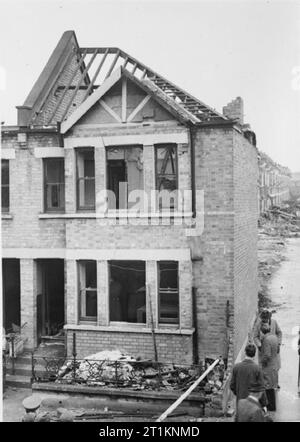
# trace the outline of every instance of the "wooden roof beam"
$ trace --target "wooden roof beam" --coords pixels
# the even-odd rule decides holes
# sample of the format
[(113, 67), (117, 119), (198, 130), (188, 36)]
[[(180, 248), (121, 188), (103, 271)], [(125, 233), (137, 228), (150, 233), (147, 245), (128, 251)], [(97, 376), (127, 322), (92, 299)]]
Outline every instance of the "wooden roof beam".
[(61, 119), (62, 122), (64, 120), (71, 105), (78, 91), (82, 81), (85, 77), (96, 56), (98, 54), (98, 50), (96, 49), (93, 55), (88, 64), (85, 68), (81, 75), (76, 87), (70, 99), (68, 104), (65, 109)]
[(67, 84), (65, 89), (54, 107), (54, 108), (51, 113), (48, 120), (48, 124), (50, 124), (56, 112), (63, 100), (66, 94), (76, 75), (80, 69), (84, 62), (84, 59), (86, 55), (86, 52), (84, 52), (81, 57), (78, 63), (77, 67), (70, 78)]

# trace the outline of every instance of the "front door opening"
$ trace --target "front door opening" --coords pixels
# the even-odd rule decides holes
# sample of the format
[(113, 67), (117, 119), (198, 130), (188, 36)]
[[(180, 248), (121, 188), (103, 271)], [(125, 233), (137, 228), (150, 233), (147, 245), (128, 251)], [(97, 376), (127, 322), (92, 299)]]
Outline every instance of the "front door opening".
[(38, 343), (45, 336), (55, 336), (60, 334), (63, 329), (65, 316), (64, 311), (65, 307), (64, 302), (64, 261), (60, 259), (52, 259), (48, 260), (37, 260), (37, 327)]
[(20, 259), (2, 259), (2, 268), (3, 298), (3, 325), (5, 329), (6, 333), (17, 331), (20, 326)]

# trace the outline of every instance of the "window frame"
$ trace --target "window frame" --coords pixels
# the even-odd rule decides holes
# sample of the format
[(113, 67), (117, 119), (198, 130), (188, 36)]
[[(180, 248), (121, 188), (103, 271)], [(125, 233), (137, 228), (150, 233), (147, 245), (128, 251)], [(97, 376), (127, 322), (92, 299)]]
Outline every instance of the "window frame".
[[(179, 265), (179, 261), (171, 260), (160, 260), (162, 261), (157, 261), (157, 320), (158, 326), (180, 326), (180, 290)], [(177, 293), (178, 305), (177, 310), (178, 308), (178, 319), (173, 321), (161, 320), (160, 314), (161, 306), (161, 299), (160, 276), (160, 264), (162, 263), (176, 263), (177, 265), (177, 290), (166, 291), (165, 293)], [(162, 289), (165, 290), (167, 289)]]
[[(85, 147), (79, 147), (75, 148), (76, 175), (76, 210), (79, 212), (95, 212), (96, 208), (96, 173), (95, 154), (95, 150), (93, 146), (89, 146)], [(79, 173), (78, 162), (79, 154), (86, 153), (88, 152), (92, 152), (93, 154), (94, 166), (94, 177), (79, 177)], [(94, 205), (92, 206), (80, 206), (80, 197), (79, 193), (80, 187), (80, 180), (84, 180), (84, 182), (89, 180), (94, 182)]]
[[(110, 209), (109, 207), (109, 210), (115, 211), (119, 211), (130, 210), (128, 206), (129, 189), (128, 188), (128, 168), (126, 160), (109, 160), (108, 158), (108, 154), (110, 150), (117, 149), (121, 149), (125, 151), (125, 150), (137, 148), (141, 149), (141, 150), (144, 156), (144, 145), (142, 144), (126, 144), (124, 145), (110, 145), (105, 147), (105, 160), (106, 182), (106, 189), (111, 191), (110, 186), (109, 165), (109, 161), (125, 161), (125, 173), (127, 186), (126, 205), (126, 209), (118, 207), (120, 206), (120, 195), (118, 195), (119, 199), (118, 198), (118, 202), (116, 198), (116, 206), (118, 206), (114, 209)], [(144, 181), (145, 177), (144, 170), (144, 165), (143, 168), (143, 189), (136, 189), (144, 191)]]
[[(43, 173), (44, 179), (43, 177), (44, 187), (43, 185), (44, 191), (44, 213), (64, 213), (65, 211), (65, 163), (64, 158), (58, 157), (49, 158), (43, 158)], [(59, 183), (49, 183), (52, 184), (56, 184), (60, 186), (62, 185), (63, 187), (63, 193), (64, 197), (63, 206), (61, 206), (57, 208), (52, 208), (47, 206), (47, 185), (49, 185), (46, 180), (47, 174), (47, 163), (51, 162), (52, 161), (59, 161), (62, 163), (63, 173), (63, 182)]]
[[(174, 147), (175, 151), (175, 157), (176, 179), (176, 190), (178, 193), (179, 185), (179, 179), (178, 158), (178, 144), (174, 143), (160, 143), (154, 145), (154, 151), (155, 149), (154, 155), (155, 167), (154, 165), (155, 173), (155, 190), (159, 192), (158, 184), (159, 178), (162, 175), (158, 172), (158, 168), (157, 159), (158, 149), (163, 148), (170, 146)], [(169, 211), (175, 212), (178, 208), (178, 201), (177, 199), (177, 203), (174, 207), (164, 208), (165, 207), (160, 208), (159, 205), (159, 201), (160, 200), (156, 199), (156, 210), (160, 212)], [(168, 175), (170, 174), (166, 174), (164, 175)]]
[[(93, 260), (87, 259), (89, 260), (77, 260), (77, 269), (78, 291), (78, 318), (80, 322), (85, 322), (92, 323), (96, 324), (98, 319), (98, 291), (97, 264), (97, 260)], [(82, 310), (83, 302), (85, 302), (85, 310), (86, 308), (86, 295), (87, 287), (82, 288), (81, 279), (82, 273), (86, 279), (86, 266), (85, 268), (86, 263), (95, 263), (96, 269), (96, 288), (92, 288), (88, 291), (96, 291), (96, 316), (84, 316)], [(84, 281), (84, 285), (86, 285), (86, 281)], [(84, 296), (83, 294), (84, 291)]]
[[(8, 170), (8, 182), (7, 184), (3, 184), (2, 179), (2, 172), (1, 175), (1, 212), (6, 214), (9, 213), (10, 209), (10, 163), (9, 159), (1, 159), (1, 167), (2, 169), (2, 164), (7, 164)], [(8, 189), (8, 206), (3, 206), (3, 191), (4, 189)]]
[[(143, 328), (147, 327), (148, 321), (147, 317), (148, 311), (147, 312), (148, 307), (147, 306), (148, 302), (147, 295), (148, 297), (147, 290), (147, 270), (146, 261), (139, 259), (120, 260), (116, 259), (111, 259), (107, 261), (108, 267), (108, 322), (110, 326), (130, 327)], [(111, 318), (110, 306), (111, 302), (110, 296), (111, 296), (110, 290), (111, 268), (111, 264), (115, 263), (118, 262), (122, 262), (127, 264), (131, 262), (143, 262), (144, 264), (145, 287), (145, 321), (143, 322), (120, 321), (113, 320), (109, 319)]]

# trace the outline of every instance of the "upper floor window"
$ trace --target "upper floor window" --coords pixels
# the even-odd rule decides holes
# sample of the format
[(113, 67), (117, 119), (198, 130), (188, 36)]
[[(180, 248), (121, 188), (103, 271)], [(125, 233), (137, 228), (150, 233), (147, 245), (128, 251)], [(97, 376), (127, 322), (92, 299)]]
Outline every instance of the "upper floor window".
[(79, 302), (80, 306), (80, 319), (87, 320), (96, 321), (97, 317), (97, 265), (96, 261), (79, 261), (78, 265), (79, 271), (79, 292), (80, 298)]
[(44, 159), (44, 198), (45, 210), (46, 212), (59, 211), (64, 211), (65, 205), (65, 195), (64, 162), (64, 158), (52, 158), (50, 159)]
[(95, 173), (94, 150), (91, 148), (86, 148), (84, 149), (76, 149), (77, 173), (77, 208), (80, 210), (95, 210)]
[(1, 190), (2, 212), (9, 212), (9, 160), (2, 159), (1, 162)]
[(166, 323), (179, 324), (179, 294), (178, 271), (178, 262), (172, 261), (159, 261), (158, 264), (158, 283), (159, 291), (158, 295), (159, 300), (158, 305), (158, 310), (159, 323)]
[(107, 148), (107, 187), (110, 192), (108, 201), (110, 209), (130, 209), (135, 202), (138, 202), (138, 196), (132, 193), (137, 190), (143, 190), (143, 151), (142, 147), (136, 146), (127, 146), (125, 147), (115, 147)]
[(156, 145), (155, 153), (156, 173), (156, 190), (159, 192), (158, 197), (158, 206), (159, 210), (174, 210), (177, 206), (178, 173), (177, 160), (177, 146), (174, 144), (165, 144), (163, 145)]

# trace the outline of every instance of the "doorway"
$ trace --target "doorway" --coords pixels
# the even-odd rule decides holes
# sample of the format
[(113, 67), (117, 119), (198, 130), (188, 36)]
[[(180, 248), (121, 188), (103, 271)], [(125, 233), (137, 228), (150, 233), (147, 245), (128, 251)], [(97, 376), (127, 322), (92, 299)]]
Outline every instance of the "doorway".
[(17, 330), (20, 326), (21, 317), (20, 312), (20, 259), (3, 259), (2, 262), (3, 305), (3, 327), (5, 328), (6, 334)]
[(64, 260), (60, 259), (42, 259), (37, 261), (37, 333), (38, 343), (40, 343), (43, 337), (58, 336), (62, 333), (65, 320), (64, 284)]

